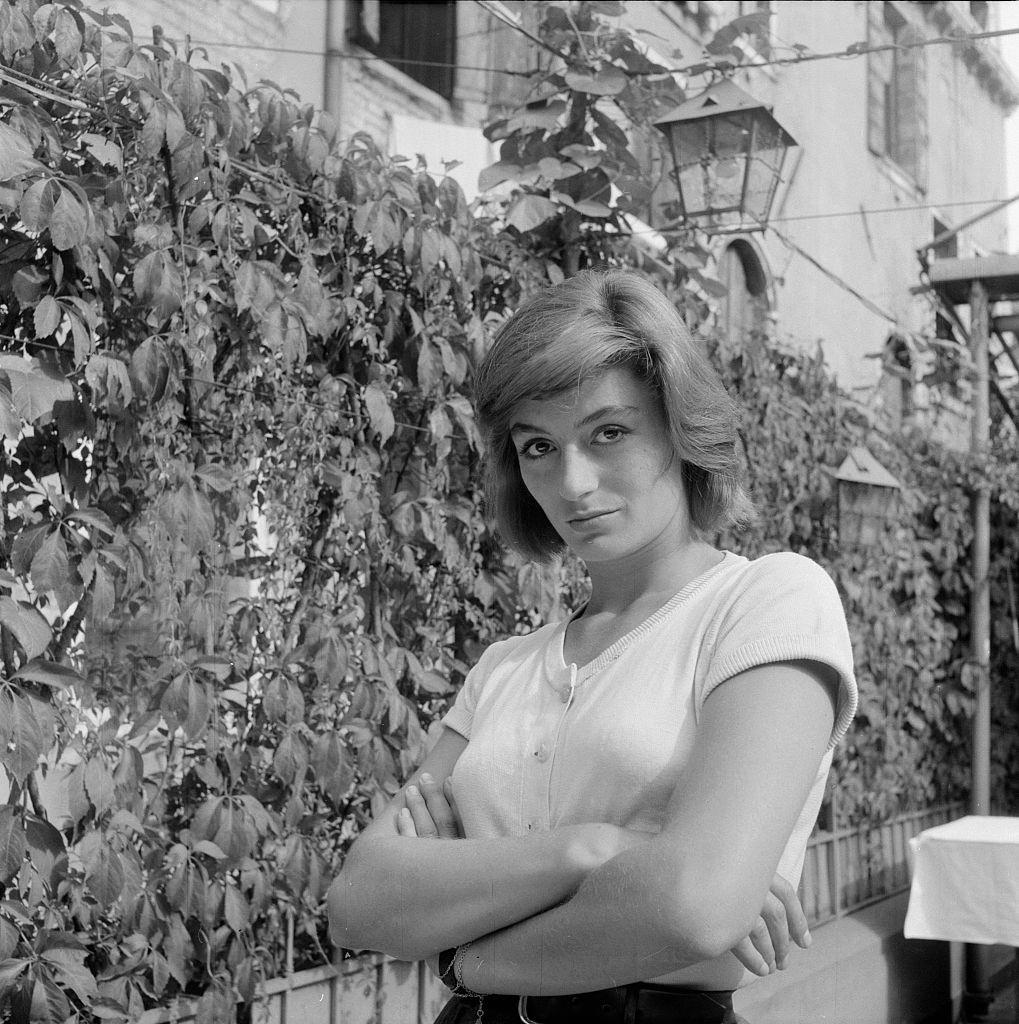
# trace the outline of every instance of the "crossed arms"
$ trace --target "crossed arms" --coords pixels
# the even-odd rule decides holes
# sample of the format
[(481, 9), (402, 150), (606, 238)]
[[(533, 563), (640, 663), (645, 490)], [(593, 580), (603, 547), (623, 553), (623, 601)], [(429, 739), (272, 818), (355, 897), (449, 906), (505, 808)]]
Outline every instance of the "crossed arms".
[(403, 959), (427, 959), (446, 948), (472, 940), (462, 979), (474, 991), (531, 994), (571, 993), (656, 977), (731, 951), (758, 974), (786, 955), (789, 935), (805, 945), (807, 929), (794, 894), (774, 876), (778, 861), (816, 775), (834, 720), (834, 687), (830, 671), (814, 662), (789, 662), (750, 669), (718, 686), (705, 701), (691, 758), (675, 789), (661, 834), (649, 838), (602, 823), (567, 826), (542, 836), (450, 840), (417, 836), (416, 823), (432, 822), (451, 836), (447, 803), (441, 790), (467, 741), (447, 729), (414, 777), (355, 843), (328, 896), (333, 940), (343, 947), (379, 949)]

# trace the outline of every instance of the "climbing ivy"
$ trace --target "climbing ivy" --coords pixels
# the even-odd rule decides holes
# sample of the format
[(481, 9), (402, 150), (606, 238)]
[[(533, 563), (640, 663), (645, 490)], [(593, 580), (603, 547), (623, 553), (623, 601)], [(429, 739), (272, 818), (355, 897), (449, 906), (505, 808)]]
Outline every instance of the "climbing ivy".
[[(544, 6), (539, 30), (570, 68), (550, 64), (535, 81), (549, 108), (493, 123), (507, 195), (472, 211), (451, 179), (381, 155), (372, 142), (267, 83), (246, 91), (195, 53), (136, 40), (126, 19), (72, 1), (0, 0), (0, 481), (0, 760), (11, 786), (0, 812), (0, 1002), (22, 1021), (127, 1020), (181, 995), (196, 996), (200, 1021), (230, 1020), (236, 1000), (250, 1006), (259, 979), (284, 971), (292, 929), (298, 966), (328, 961), (321, 899), (350, 839), (413, 766), (465, 671), (488, 641), (539, 622), (584, 587), (578, 567), (538, 568), (507, 557), (487, 528), (477, 487), (478, 439), (468, 398), (471, 369), (493, 326), (532, 290), (592, 263), (639, 265), (666, 287), (710, 344), (710, 252), (685, 228), (654, 259), (634, 247), (627, 218), (644, 202), (624, 141), (677, 95), (669, 79), (651, 88), (628, 73), (655, 69), (635, 40), (605, 20), (619, 5)], [(971, 701), (964, 668), (968, 488), (979, 469), (917, 436), (885, 437), (837, 391), (819, 359), (756, 342), (738, 354), (712, 354), (744, 405), (747, 460), (764, 515), (757, 531), (732, 542), (749, 553), (791, 546), (827, 564), (847, 597), (864, 705), (840, 764), (846, 817), (879, 816), (957, 791), (956, 754)], [(903, 515), (875, 552), (840, 549), (828, 467), (864, 439), (906, 484)], [(1004, 569), (1013, 565), (1017, 483), (1002, 439), (1002, 458), (987, 470), (996, 494), (996, 635), (1006, 636)], [(741, 27), (721, 29), (704, 67), (720, 67)], [(1001, 788), (1013, 753), (1014, 737), (995, 744)], [(1004, 643), (995, 646), (995, 673), (1016, 670)], [(1014, 697), (1002, 697), (1001, 722), (1015, 722)]]

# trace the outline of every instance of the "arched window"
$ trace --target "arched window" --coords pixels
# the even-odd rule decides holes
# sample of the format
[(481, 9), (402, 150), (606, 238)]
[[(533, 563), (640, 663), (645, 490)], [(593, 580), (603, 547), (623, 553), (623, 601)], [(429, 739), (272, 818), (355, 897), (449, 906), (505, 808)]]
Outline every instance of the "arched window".
[(728, 293), (722, 301), (720, 312), (720, 321), (727, 343), (732, 346), (740, 347), (751, 333), (764, 330), (768, 311), (767, 278), (760, 260), (751, 245), (743, 239), (737, 239), (727, 245), (720, 259), (720, 279)]

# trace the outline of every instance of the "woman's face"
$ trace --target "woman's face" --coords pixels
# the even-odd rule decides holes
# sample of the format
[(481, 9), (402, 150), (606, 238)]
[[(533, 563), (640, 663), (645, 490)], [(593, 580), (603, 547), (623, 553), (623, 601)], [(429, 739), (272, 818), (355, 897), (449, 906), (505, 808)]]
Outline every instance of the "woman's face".
[(547, 398), (520, 402), (509, 420), (522, 480), (564, 542), (586, 563), (609, 562), (640, 554), (673, 548), (689, 539), (689, 517), (681, 461), (674, 449), (657, 396), (627, 368), (613, 368), (582, 382), (577, 388)]

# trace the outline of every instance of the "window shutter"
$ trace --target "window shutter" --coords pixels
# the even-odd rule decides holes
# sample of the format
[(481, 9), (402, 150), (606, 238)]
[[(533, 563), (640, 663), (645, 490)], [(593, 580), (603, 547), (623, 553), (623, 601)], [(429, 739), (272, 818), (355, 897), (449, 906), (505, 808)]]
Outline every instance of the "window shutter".
[[(898, 101), (898, 116), (897, 135), (899, 152), (893, 155), (897, 162), (911, 174), (919, 188), (925, 191), (927, 186), (928, 126), (927, 58), (925, 47), (916, 47), (898, 51), (895, 66), (895, 88)], [(904, 44), (920, 42), (925, 36), (914, 26), (906, 26), (900, 33), (899, 41)]]
[[(893, 52), (887, 50), (867, 55), (867, 141), (869, 149), (875, 154), (885, 155), (887, 151), (887, 126), (889, 113), (886, 109), (887, 101), (886, 86), (892, 79)], [(884, 45), (892, 41), (885, 24), (883, 0), (869, 0), (866, 6), (868, 23), (867, 40), (869, 46)]]

